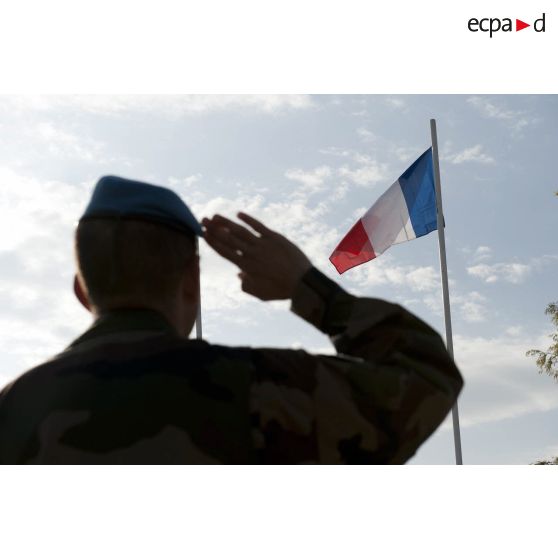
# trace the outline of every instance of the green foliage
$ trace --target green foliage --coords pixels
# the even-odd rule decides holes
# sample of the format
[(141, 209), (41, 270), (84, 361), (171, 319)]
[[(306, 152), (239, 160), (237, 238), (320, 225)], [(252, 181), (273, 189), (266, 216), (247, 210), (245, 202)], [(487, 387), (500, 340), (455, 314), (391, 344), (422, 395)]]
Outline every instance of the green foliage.
[(545, 314), (550, 315), (552, 322), (556, 327), (557, 331), (549, 337), (554, 343), (545, 351), (534, 349), (527, 351), (526, 355), (531, 356), (536, 358), (536, 364), (539, 370), (539, 373), (546, 373), (558, 381), (558, 302), (554, 302), (549, 304), (545, 311)]
[(554, 457), (549, 460), (539, 460), (531, 464), (536, 465), (558, 465), (558, 457)]
[[(557, 328), (557, 332), (550, 336), (553, 342), (546, 352), (538, 350), (531, 350), (527, 351), (526, 355), (536, 357), (536, 363), (539, 369), (539, 373), (546, 373), (558, 381), (558, 369), (557, 365), (558, 359), (558, 302), (548, 304), (544, 314), (550, 315), (552, 322)], [(533, 465), (558, 465), (558, 456), (547, 460), (539, 460), (533, 463)], [(558, 197), (558, 191), (554, 193)]]

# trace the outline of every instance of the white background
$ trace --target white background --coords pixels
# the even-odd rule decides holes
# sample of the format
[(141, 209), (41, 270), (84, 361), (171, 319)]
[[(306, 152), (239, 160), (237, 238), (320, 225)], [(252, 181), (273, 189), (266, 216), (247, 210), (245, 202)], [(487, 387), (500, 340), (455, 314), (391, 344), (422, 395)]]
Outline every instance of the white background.
[[(461, 3), (434, 0), (377, 2), (366, 0), (293, 0), (269, 1), (253, 0), (188, 2), (167, 0), (151, 1), (98, 0), (91, 2), (60, 0), (41, 2), (21, 1), (3, 4), (0, 26), (0, 47), (2, 54), (2, 91), (7, 92), (40, 92), (171, 93), (288, 93), (447, 93), (555, 93), (556, 78), (552, 53), (558, 52), (551, 1), (470, 1)], [(546, 33), (535, 33), (531, 27), (520, 32), (498, 33), (490, 39), (488, 33), (470, 33), (466, 24), (471, 17), (507, 17), (531, 23), (546, 11)]]
[[(0, 88), (5, 93), (427, 93), (556, 93), (555, 54), (558, 50), (551, 2), (505, 1), (456, 3), (435, 1), (374, 3), (369, 1), (208, 1), (196, 3), (167, 1), (21, 1), (2, 4), (0, 19)], [(407, 556), (540, 555), (555, 547), (554, 513), (557, 487), (551, 467), (524, 467), (286, 468), (227, 467), (219, 468), (1, 468), (0, 551), (3, 556), (325, 556), (403, 555)], [(472, 17), (516, 17), (530, 23), (544, 11), (547, 19), (545, 34), (528, 30), (494, 35), (467, 32), (467, 20)]]

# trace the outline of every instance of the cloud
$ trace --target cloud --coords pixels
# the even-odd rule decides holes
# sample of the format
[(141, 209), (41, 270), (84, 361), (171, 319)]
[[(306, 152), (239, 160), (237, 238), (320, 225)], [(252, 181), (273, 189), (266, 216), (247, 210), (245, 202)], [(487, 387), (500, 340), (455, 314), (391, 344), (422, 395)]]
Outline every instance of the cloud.
[(314, 106), (311, 96), (307, 95), (63, 95), (45, 95), (41, 96), (20, 95), (18, 96), (4, 96), (0, 101), (0, 110), (26, 112), (33, 111), (38, 112), (63, 111), (84, 112), (96, 114), (113, 115), (128, 113), (155, 113), (165, 116), (175, 117), (221, 111), (240, 110), (247, 109), (269, 114), (290, 110), (308, 109)]
[(483, 147), (480, 143), (474, 146), (466, 148), (458, 152), (451, 154), (446, 154), (441, 158), (454, 164), (460, 164), (468, 162), (475, 162), (485, 164), (490, 164), (495, 162), (493, 157), (483, 152)]
[(407, 109), (407, 103), (404, 99), (400, 98), (393, 97), (389, 97), (385, 99), (385, 104), (389, 107), (395, 109), (402, 110)]
[[(487, 299), (480, 293), (476, 291), (465, 292), (459, 292), (454, 285), (450, 292), (450, 304), (452, 313), (467, 323), (478, 323), (486, 321), (489, 315), (487, 308)], [(431, 311), (439, 316), (443, 316), (443, 304), (441, 292), (441, 288), (437, 288), (435, 292), (430, 293), (423, 298), (423, 302)]]
[(520, 132), (525, 127), (534, 122), (534, 119), (529, 119), (525, 111), (513, 110), (500, 105), (494, 101), (490, 100), (485, 97), (473, 96), (466, 100), (470, 105), (479, 111), (483, 115), (488, 118), (498, 120), (504, 123), (509, 127), (516, 132)]
[(339, 169), (339, 175), (342, 177), (347, 178), (352, 182), (360, 186), (368, 186), (366, 185), (377, 183), (384, 180), (384, 175), (378, 166), (374, 165), (367, 165), (356, 169), (351, 169), (347, 167), (343, 167)]
[(438, 288), (440, 281), (439, 273), (431, 266), (424, 267), (416, 267), (406, 272), (406, 283), (412, 291), (420, 292), (431, 291)]
[(0, 170), (0, 184), (2, 188), (0, 199), (0, 268), (3, 272), (0, 276), (0, 352), (3, 356), (0, 374), (1, 385), (23, 370), (52, 356), (62, 350), (90, 321), (89, 316), (73, 298), (72, 281), (75, 266), (73, 260), (73, 232), (76, 220), (83, 209), (90, 190), (85, 184), (69, 184), (58, 181), (41, 181), (3, 166)]
[(472, 323), (478, 323), (486, 321), (488, 314), (486, 307), (487, 298), (476, 291), (472, 291), (466, 295), (456, 295), (454, 301), (457, 306), (460, 316), (465, 322)]
[(477, 247), (473, 255), (474, 260), (478, 261), (482, 261), (490, 259), (492, 256), (492, 249), (488, 246), (484, 246), (482, 245)]
[(372, 142), (376, 141), (377, 137), (374, 133), (367, 129), (363, 127), (361, 127), (357, 129), (357, 133), (360, 138), (365, 142)]
[(331, 176), (332, 173), (330, 167), (326, 166), (320, 166), (311, 171), (304, 171), (301, 169), (291, 169), (285, 172), (286, 178), (298, 182), (313, 192), (320, 191), (325, 179)]
[(355, 150), (335, 147), (327, 147), (329, 148), (318, 149), (319, 153), (336, 157), (347, 159), (351, 163), (344, 164), (337, 168), (335, 172), (339, 177), (359, 186), (366, 186), (371, 185), (389, 180), (388, 165), (379, 162), (377, 158), (373, 157), (367, 153), (363, 153)]
[(420, 154), (420, 150), (415, 147), (394, 147), (393, 151), (395, 155), (398, 160), (405, 163), (410, 162), (419, 156), (416, 154)]
[[(71, 228), (73, 224), (85, 207), (90, 190), (91, 184), (87, 182), (76, 184), (70, 184), (59, 181), (43, 181), (26, 174), (19, 173), (8, 167), (0, 167), (0, 184), (3, 192), (0, 198), (0, 250), (12, 249), (24, 244), (27, 240), (38, 236), (56, 239), (56, 235), (63, 229)], [(40, 251), (36, 257), (41, 257)]]
[(351, 270), (351, 282), (359, 292), (370, 292), (370, 288), (385, 285), (389, 285), (400, 288), (409, 289), (413, 292), (429, 292), (438, 289), (440, 282), (439, 273), (431, 266), (393, 265), (393, 260), (384, 254), (381, 259), (375, 260), (374, 265), (362, 265)]
[(168, 177), (168, 185), (180, 194), (182, 190), (186, 195), (190, 194), (190, 191), (193, 185), (198, 184), (202, 178), (202, 174), (198, 173), (197, 174), (191, 175), (185, 177), (179, 178), (172, 176)]
[(546, 333), (539, 336), (518, 336), (517, 331), (499, 336), (490, 338), (480, 337), (455, 336), (454, 341), (456, 361), (465, 379), (465, 388), (460, 401), (461, 424), (466, 427), (520, 416), (535, 412), (547, 411), (558, 407), (558, 390), (550, 378), (541, 377), (537, 372), (532, 361), (524, 355), (528, 349), (543, 345), (547, 339)]
[(88, 161), (99, 160), (104, 149), (104, 143), (85, 137), (80, 137), (50, 122), (46, 121), (40, 123), (31, 129), (27, 134), (30, 139), (38, 140), (45, 145), (50, 155), (62, 158), (73, 158)]
[(319, 149), (318, 152), (322, 154), (335, 156), (336, 157), (346, 158), (350, 157), (355, 154), (355, 151), (348, 149), (341, 148), (333, 146), (328, 147)]
[(468, 267), (466, 272), (470, 275), (481, 279), (487, 283), (495, 283), (501, 281), (517, 284), (523, 283), (531, 273), (531, 266), (524, 264), (516, 262), (512, 263), (480, 264)]
[(551, 265), (558, 262), (558, 255), (550, 254), (539, 256), (532, 258), (530, 262), (535, 270), (539, 271), (547, 265)]
[(519, 326), (515, 325), (517, 326), (511, 326), (506, 329), (505, 332), (508, 336), (512, 337), (516, 337), (522, 335), (523, 331), (523, 326)]
[(469, 301), (462, 303), (461, 308), (462, 318), (469, 323), (475, 323), (484, 322), (486, 319), (486, 313), (485, 309), (481, 305), (475, 302)]
[(294, 342), (290, 344), (290, 348), (294, 350), (299, 350), (301, 349), (311, 353), (317, 354), (334, 356), (337, 354), (335, 348), (332, 344), (324, 346), (322, 345), (312, 347), (306, 346), (299, 342)]
[(558, 255), (554, 254), (546, 254), (530, 258), (527, 262), (500, 262), (492, 264), (488, 263), (493, 257), (493, 251), (490, 246), (480, 245), (473, 251), (469, 248), (463, 248), (462, 252), (468, 256), (471, 265), (466, 268), (468, 275), (480, 279), (486, 283), (491, 283), (506, 282), (514, 284), (524, 283), (530, 275), (543, 271), (546, 266), (558, 263)]
[(329, 147), (324, 149), (319, 150), (320, 153), (350, 160), (351, 164), (345, 164), (337, 168), (335, 172), (339, 177), (347, 180), (359, 186), (366, 186), (387, 180), (387, 166), (379, 162), (368, 154), (353, 150), (343, 149), (335, 147)]
[(365, 186), (385, 181), (386, 179), (386, 167), (367, 155), (362, 155), (357, 153), (353, 153), (352, 157), (355, 162), (361, 165), (356, 167), (343, 166), (338, 169), (338, 175), (343, 178), (345, 178), (360, 186)]
[[(552, 254), (545, 254), (545, 255), (533, 257), (526, 263), (517, 262), (488, 264), (482, 263), (467, 267), (467, 273), (472, 276), (481, 279), (487, 283), (496, 283), (500, 281), (508, 282), (514, 284), (519, 284), (524, 282), (534, 272), (541, 272), (546, 266), (558, 263), (558, 255)], [(473, 256), (476, 261), (489, 259), (492, 254), (490, 248), (486, 247), (479, 247)]]

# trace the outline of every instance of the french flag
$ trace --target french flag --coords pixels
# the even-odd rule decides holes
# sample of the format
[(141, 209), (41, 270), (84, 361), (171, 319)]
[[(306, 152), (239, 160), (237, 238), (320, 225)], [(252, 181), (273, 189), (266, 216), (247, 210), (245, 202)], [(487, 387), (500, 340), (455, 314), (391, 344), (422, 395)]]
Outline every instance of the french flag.
[(433, 172), (432, 148), (421, 155), (376, 202), (351, 229), (333, 252), (329, 259), (340, 274), (352, 268), (375, 258), (387, 250), (390, 246), (420, 237), (437, 229), (436, 200)]

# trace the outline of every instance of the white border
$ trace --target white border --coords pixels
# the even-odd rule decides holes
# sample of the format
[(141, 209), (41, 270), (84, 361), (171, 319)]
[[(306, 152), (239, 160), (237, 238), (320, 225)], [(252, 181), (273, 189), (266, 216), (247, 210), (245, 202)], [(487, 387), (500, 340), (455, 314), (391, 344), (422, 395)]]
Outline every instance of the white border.
[(326, 556), (407, 556), (452, 557), (524, 555), (542, 556), (555, 546), (555, 505), (557, 493), (554, 470), (544, 467), (527, 466), (433, 467), (190, 467), (6, 467), (2, 469), (2, 554), (11, 558), (22, 556), (90, 557), (107, 556), (241, 556), (245, 557)]
[[(554, 60), (558, 47), (551, 2), (504, 1), (455, 3), (432, 0), (381, 2), (362, 0), (234, 0), (207, 0), (203, 2), (106, 0), (76, 2), (71, 0), (27, 1), (3, 3), (0, 33), (2, 68), (1, 93), (23, 93), (352, 93), (554, 93), (558, 91)], [(469, 33), (466, 22), (472, 17), (517, 17), (530, 23), (545, 11), (548, 31), (536, 34), (531, 28), (517, 33), (502, 33), (490, 39), (487, 33)]]

